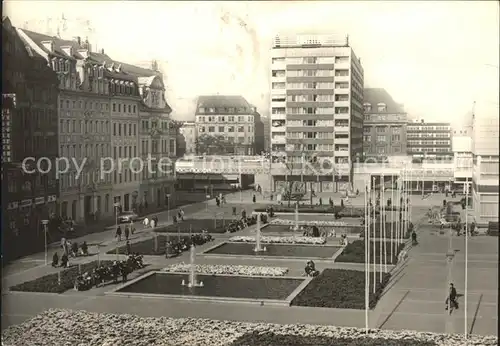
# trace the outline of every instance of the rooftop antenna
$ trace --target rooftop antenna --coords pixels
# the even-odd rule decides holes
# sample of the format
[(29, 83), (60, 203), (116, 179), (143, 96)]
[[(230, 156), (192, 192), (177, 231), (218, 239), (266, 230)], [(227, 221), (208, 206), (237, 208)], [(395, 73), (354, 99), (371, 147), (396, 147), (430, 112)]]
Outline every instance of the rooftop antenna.
[(349, 35), (346, 35), (346, 46), (349, 46)]

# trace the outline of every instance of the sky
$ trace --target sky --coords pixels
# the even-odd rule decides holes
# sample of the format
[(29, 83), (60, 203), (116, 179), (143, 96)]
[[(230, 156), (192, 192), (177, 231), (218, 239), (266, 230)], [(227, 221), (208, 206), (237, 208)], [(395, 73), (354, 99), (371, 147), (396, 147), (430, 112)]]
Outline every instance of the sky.
[(476, 100), (476, 111), (489, 116), (499, 116), (499, 4), (495, 1), (475, 1), (471, 2), (451, 1), (407, 2), (319, 1), (240, 2), (151, 1), (37, 1), (8, 0), (3, 2), (3, 16), (8, 15), (15, 27), (56, 35), (58, 26), (61, 38), (87, 37), (94, 48), (103, 49), (113, 59), (134, 64), (148, 64), (153, 59), (157, 60), (164, 74), (168, 101), (172, 105), (174, 118), (188, 120), (193, 119), (197, 95), (241, 94), (264, 114), (269, 113), (269, 78), (270, 50), (272, 39), (279, 32), (348, 34), (351, 46), (362, 61), (365, 87), (385, 88), (397, 102), (403, 103), (410, 117), (434, 121), (456, 122), (470, 113)]

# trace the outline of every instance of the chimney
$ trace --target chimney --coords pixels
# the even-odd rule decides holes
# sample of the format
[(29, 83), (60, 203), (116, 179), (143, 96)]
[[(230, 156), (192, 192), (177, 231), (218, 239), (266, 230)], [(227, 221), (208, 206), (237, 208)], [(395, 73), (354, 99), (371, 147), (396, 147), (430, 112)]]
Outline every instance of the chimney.
[(104, 49), (101, 49), (100, 53), (104, 55), (105, 53)]
[(79, 36), (75, 37), (74, 36), (73, 40), (78, 43), (78, 46), (81, 47), (81, 37)]

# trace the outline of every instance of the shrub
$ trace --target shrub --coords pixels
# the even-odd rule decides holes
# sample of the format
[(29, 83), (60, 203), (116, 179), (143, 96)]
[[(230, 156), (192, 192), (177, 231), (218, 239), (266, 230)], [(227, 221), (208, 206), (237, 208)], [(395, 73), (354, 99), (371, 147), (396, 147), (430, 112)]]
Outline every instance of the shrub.
[[(61, 283), (58, 282), (59, 273), (49, 274), (30, 281), (29, 281), (10, 287), (11, 291), (37, 292), (46, 293), (62, 293), (74, 287), (75, 279), (79, 274), (78, 265), (65, 269), (61, 270), (60, 275), (61, 279)], [(81, 273), (89, 272), (98, 267), (98, 261), (94, 261), (89, 263), (81, 264)], [(112, 264), (112, 261), (100, 261), (101, 265), (107, 266)]]
[[(365, 271), (337, 269), (325, 269), (306, 286), (292, 301), (292, 305), (314, 307), (342, 308), (351, 309), (365, 309)], [(371, 310), (374, 308), (391, 276), (389, 273), (383, 273), (382, 282), (376, 281), (376, 292), (370, 291), (369, 305)]]

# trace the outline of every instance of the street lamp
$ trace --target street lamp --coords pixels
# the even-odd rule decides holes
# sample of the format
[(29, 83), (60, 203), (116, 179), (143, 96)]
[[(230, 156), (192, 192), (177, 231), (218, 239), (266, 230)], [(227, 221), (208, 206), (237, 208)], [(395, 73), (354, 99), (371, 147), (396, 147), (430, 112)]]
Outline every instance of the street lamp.
[(48, 263), (48, 252), (47, 235), (47, 226), (49, 222), (50, 221), (45, 219), (41, 221), (41, 222), (44, 228), (44, 233), (45, 251), (45, 265), (49, 264)]
[(210, 195), (208, 195), (208, 187), (209, 186), (205, 185), (205, 190), (206, 200), (207, 198), (206, 203), (206, 211), (208, 211), (208, 201), (210, 197)]
[(170, 220), (170, 198), (171, 194), (167, 193), (166, 195), (167, 199), (167, 222), (171, 221)]
[[(115, 230), (119, 229), (118, 228), (118, 212), (120, 205), (120, 203), (118, 202), (113, 203), (115, 210)], [(118, 247), (119, 241), (118, 237), (117, 240), (116, 255), (116, 259), (118, 262), (119, 258), (119, 249)]]

